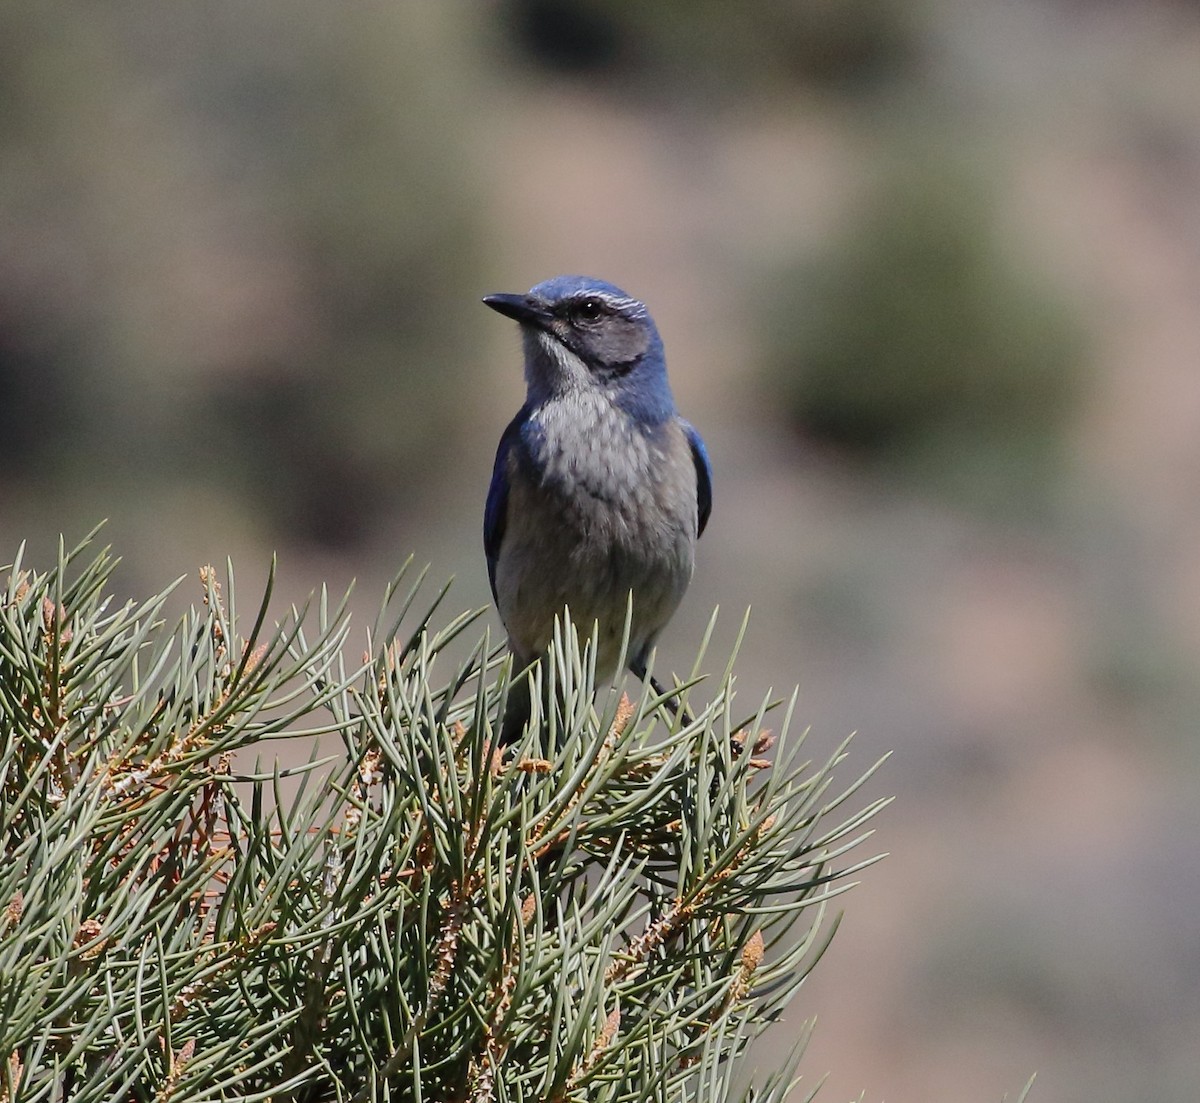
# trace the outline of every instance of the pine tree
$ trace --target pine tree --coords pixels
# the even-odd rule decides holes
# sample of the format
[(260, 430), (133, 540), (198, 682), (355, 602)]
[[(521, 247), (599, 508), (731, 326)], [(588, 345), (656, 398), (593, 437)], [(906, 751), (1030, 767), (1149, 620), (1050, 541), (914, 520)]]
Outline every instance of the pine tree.
[[(406, 568), (389, 589), (362, 661), (352, 661), (347, 606), (319, 592), (306, 607), (271, 612), (274, 567), (244, 636), (232, 571), (201, 570), (198, 602), (173, 628), (163, 619), (170, 589), (143, 603), (114, 604), (109, 587), (115, 560), (86, 540), (42, 574), (14, 561), (0, 579), (0, 1093), (0, 1101), (399, 1100), (654, 1103), (784, 1098), (799, 1057), (753, 1088), (736, 1058), (785, 1007), (836, 927), (826, 904), (868, 860), (852, 858), (880, 801), (843, 811), (865, 777), (835, 788), (842, 748), (821, 766), (802, 760), (803, 738), (788, 734), (794, 696), (776, 738), (763, 728), (765, 707), (746, 719), (734, 714), (732, 661), (693, 718), (676, 718), (647, 690), (636, 700), (595, 685), (590, 644), (560, 630), (546, 669), (550, 699), (518, 746), (492, 746), (512, 674), (503, 651), (464, 636), (479, 614), (460, 614), (437, 626), (445, 590), (424, 599), (424, 579)], [(263, 753), (278, 739), (305, 740), (315, 749), (305, 765), (284, 770)]]

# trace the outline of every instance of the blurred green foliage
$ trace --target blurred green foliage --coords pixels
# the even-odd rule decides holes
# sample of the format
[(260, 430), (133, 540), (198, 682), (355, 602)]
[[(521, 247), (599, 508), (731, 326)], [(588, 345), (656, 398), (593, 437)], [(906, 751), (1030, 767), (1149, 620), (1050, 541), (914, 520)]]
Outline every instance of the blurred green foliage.
[[(372, 513), (396, 506), (437, 467), (439, 454), (456, 429), (456, 405), (466, 381), (469, 327), (446, 324), (447, 306), (475, 274), (478, 203), (463, 142), (445, 140), (463, 129), (462, 83), (447, 65), (464, 40), (448, 43), (444, 18), (373, 6), (353, 17), (323, 19), (315, 6), (305, 34), (282, 54), (276, 46), (226, 78), (224, 91), (230, 103), (259, 103), (232, 116), (247, 151), (267, 149), (279, 133), (289, 134), (262, 167), (262, 186), (285, 203), (281, 218), (307, 285), (315, 332), (298, 347), (286, 373), (269, 364), (245, 386), (240, 381), (213, 392), (220, 409), (215, 421), (253, 450), (252, 482), (290, 530), (332, 545), (352, 539), (368, 526)], [(292, 22), (286, 8), (276, 8), (279, 22)], [(260, 95), (264, 75), (270, 75), (270, 94)]]
[(1036, 497), (1033, 484), (1048, 478), (1080, 393), (1081, 331), (1060, 297), (1025, 273), (1000, 238), (987, 189), (972, 174), (935, 162), (898, 168), (880, 184), (846, 234), (820, 262), (801, 265), (780, 280), (771, 318), (768, 357), (771, 389), (779, 394), (789, 419), (806, 438), (858, 460), (916, 475), (929, 486), (991, 506)]
[(651, 5), (632, 0), (504, 0), (505, 25), (523, 51), (541, 65), (561, 71), (585, 74), (610, 72), (632, 80), (623, 90), (656, 95), (684, 90), (729, 91), (743, 95), (749, 87), (797, 81), (844, 90), (873, 87), (906, 71), (917, 60), (917, 26), (911, 6), (899, 0), (758, 0), (733, 5), (723, 0), (664, 0)]
[(469, 361), (470, 327), (446, 324), (446, 303), (477, 293), (478, 177), (470, 151), (471, 39), (455, 6), (373, 3), (343, 12), (306, 2), (177, 10), (161, 17), (122, 3), (66, 19), (56, 7), (7, 9), (0, 17), (0, 86), (7, 104), (0, 130), (0, 208), (14, 216), (0, 234), (0, 456), (9, 472), (34, 471), (50, 490), (106, 477), (90, 519), (117, 511), (116, 494), (233, 490), (266, 534), (328, 545), (351, 544), (424, 482), (455, 430)]

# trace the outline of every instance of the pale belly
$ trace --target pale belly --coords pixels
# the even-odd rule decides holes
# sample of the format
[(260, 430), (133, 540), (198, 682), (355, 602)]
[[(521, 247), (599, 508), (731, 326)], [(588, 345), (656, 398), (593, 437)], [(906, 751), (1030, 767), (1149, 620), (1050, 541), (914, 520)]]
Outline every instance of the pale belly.
[(496, 584), (499, 610), (514, 651), (526, 663), (544, 652), (553, 641), (554, 621), (567, 608), (583, 642), (598, 632), (597, 676), (604, 680), (616, 675), (627, 612), (632, 601), (628, 661), (649, 647), (678, 607), (693, 570), (695, 500), (681, 499), (678, 510), (665, 506), (661, 485), (601, 502), (583, 495), (565, 496), (515, 480), (510, 490), (509, 515), (504, 551), (497, 565)]

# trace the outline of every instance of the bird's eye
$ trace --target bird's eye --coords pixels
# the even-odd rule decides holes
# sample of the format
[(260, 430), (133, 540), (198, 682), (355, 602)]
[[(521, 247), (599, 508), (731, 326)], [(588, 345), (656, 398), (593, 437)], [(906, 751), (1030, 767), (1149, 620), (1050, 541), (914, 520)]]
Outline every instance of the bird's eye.
[(575, 304), (572, 312), (576, 320), (585, 323), (593, 323), (599, 320), (604, 313), (603, 304), (597, 298), (585, 298)]

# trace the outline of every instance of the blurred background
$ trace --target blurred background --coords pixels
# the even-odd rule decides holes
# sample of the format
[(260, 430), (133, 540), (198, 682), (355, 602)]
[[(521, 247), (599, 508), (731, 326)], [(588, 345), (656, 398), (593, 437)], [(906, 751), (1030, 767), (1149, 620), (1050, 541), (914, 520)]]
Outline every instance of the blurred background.
[(716, 472), (715, 508), (688, 599), (659, 648), (659, 670), (686, 669), (714, 604), (723, 608), (712, 667), (720, 669), (746, 605), (755, 607), (739, 670), (743, 706), (800, 683), (799, 719), (820, 758), (853, 729), (852, 770), (895, 751), (867, 796), (896, 795), (871, 844), (890, 853), (847, 898), (840, 933), (772, 1039), (779, 1050), (816, 1014), (805, 1082), (830, 1074), (820, 1099), (918, 1103), (1000, 1099), (1037, 1070), (1036, 1103), (1191, 1103), (1200, 1098), (1200, 108), (1200, 4), (1187, 0), (448, 0), (35, 4), (0, 7), (0, 563), (28, 539), (27, 561), (49, 567), (60, 531), (72, 542), (105, 517), (125, 594), (141, 597), (230, 554), (251, 594), (278, 549), (283, 597), (357, 580), (355, 607), (369, 621), (388, 578), (410, 552), (454, 583), (453, 609), (488, 603), (479, 526), (495, 441), (523, 398), (516, 329), (478, 304), (484, 292), (521, 290), (560, 271), (597, 274), (646, 299), (661, 326), (679, 406), (706, 434)]

